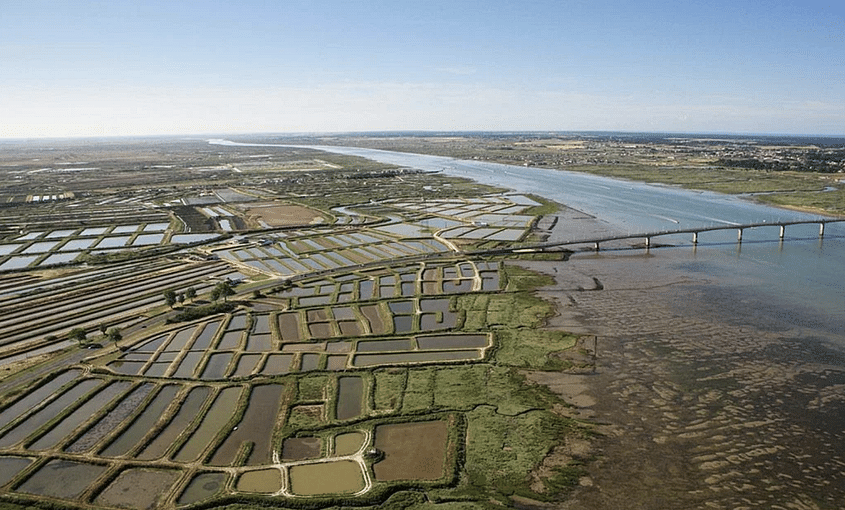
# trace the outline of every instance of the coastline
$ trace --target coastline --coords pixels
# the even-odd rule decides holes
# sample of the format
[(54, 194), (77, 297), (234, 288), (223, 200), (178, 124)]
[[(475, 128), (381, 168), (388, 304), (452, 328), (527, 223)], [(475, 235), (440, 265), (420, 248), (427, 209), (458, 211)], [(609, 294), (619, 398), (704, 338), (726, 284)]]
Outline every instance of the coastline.
[[(517, 264), (554, 277), (557, 284), (537, 291), (557, 308), (546, 327), (597, 337), (597, 370), (592, 374), (531, 373), (528, 380), (547, 386), (572, 406), (561, 412), (596, 424), (598, 436), (588, 448), (578, 447), (588, 473), (563, 508), (613, 509), (700, 508), (833, 508), (845, 501), (845, 435), (841, 425), (845, 412), (845, 355), (829, 348), (810, 329), (768, 323), (724, 294), (719, 277), (686, 271), (669, 249), (654, 253), (638, 251), (575, 253), (567, 262), (521, 261)], [(555, 227), (561, 229), (579, 215), (569, 209)], [(605, 227), (595, 218), (576, 224), (578, 229)], [(735, 307), (734, 315), (726, 315), (725, 308)]]

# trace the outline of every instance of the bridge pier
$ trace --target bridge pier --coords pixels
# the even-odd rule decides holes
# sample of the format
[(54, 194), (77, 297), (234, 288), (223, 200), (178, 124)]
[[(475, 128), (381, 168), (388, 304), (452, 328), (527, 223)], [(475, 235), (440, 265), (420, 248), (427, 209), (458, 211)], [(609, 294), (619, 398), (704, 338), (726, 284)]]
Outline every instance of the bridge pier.
[(820, 238), (824, 236), (825, 224), (826, 223), (822, 222), (820, 223), (819, 236)]
[(698, 232), (693, 232), (692, 243), (695, 245), (699, 244), (698, 243)]
[(645, 240), (645, 245), (647, 249), (650, 248), (651, 242), (650, 243), (651, 237), (646, 237)]
[(599, 242), (595, 242), (594, 245), (594, 249), (595, 251), (599, 251), (600, 247), (599, 249)]
[(779, 235), (779, 239), (784, 239), (785, 233), (785, 225), (780, 225)]
[(739, 228), (741, 229), (738, 229), (737, 241), (740, 243), (742, 242), (743, 233), (743, 229)]

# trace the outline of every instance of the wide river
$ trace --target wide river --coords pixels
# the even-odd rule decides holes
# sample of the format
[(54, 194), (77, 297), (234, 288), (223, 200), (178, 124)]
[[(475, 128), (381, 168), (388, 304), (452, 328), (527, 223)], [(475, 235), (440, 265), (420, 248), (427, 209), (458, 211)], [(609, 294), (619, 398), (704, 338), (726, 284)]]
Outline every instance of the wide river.
[[(540, 292), (558, 305), (549, 326), (597, 336), (597, 370), (589, 376), (546, 371), (529, 375), (573, 402), (573, 415), (599, 423), (602, 435), (590, 451), (569, 440), (559, 449), (561, 462), (570, 457), (585, 460), (590, 477), (567, 508), (607, 509), (750, 508), (845, 508), (845, 223), (828, 224), (821, 239), (818, 225), (788, 226), (782, 243), (776, 226), (746, 230), (739, 245), (736, 231), (701, 233), (697, 247), (688, 235), (654, 239), (673, 248), (617, 249), (578, 253), (565, 263), (526, 263), (555, 277), (558, 284)], [(587, 214), (563, 213), (553, 234), (554, 239), (585, 239), (579, 221), (591, 225), (592, 232), (637, 233), (708, 226), (819, 219), (813, 215), (764, 206), (736, 197), (610, 179), (577, 173), (358, 148), (310, 146), (325, 151), (360, 156), (385, 163), (472, 179), (478, 182), (545, 197)], [(601, 281), (600, 292), (586, 290)]]

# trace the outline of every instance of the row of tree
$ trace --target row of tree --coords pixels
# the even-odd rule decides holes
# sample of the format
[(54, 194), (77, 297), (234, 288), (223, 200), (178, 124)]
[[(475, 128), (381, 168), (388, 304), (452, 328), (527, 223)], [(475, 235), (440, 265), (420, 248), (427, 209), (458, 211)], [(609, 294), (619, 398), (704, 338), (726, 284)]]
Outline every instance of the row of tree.
[[(183, 304), (187, 299), (192, 301), (198, 296), (194, 287), (190, 287), (183, 292), (178, 293), (171, 289), (165, 290), (163, 294), (166, 305), (172, 308), (178, 303)], [(231, 283), (227, 281), (219, 282), (211, 291), (210, 298), (215, 302), (222, 298), (226, 301), (228, 297), (236, 294)]]

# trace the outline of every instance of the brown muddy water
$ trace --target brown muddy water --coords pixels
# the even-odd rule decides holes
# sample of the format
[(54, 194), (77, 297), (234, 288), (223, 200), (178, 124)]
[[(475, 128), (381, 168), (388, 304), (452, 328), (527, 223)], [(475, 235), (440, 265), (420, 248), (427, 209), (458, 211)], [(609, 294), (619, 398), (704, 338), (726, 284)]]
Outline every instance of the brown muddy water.
[(272, 440), (274, 429), (279, 420), (279, 410), (281, 399), (285, 389), (284, 385), (274, 384), (254, 386), (250, 395), (247, 407), (241, 420), (215, 452), (209, 464), (217, 466), (225, 466), (232, 465), (239, 451), (246, 442), (251, 442), (253, 446), (252, 451), (247, 460), (245, 465), (253, 466), (272, 463)]
[(192, 388), (173, 417), (154, 438), (136, 457), (141, 460), (154, 460), (162, 457), (181, 433), (185, 431), (198, 414), (204, 403), (211, 393), (211, 388), (204, 386)]
[(193, 504), (210, 498), (220, 493), (223, 489), (228, 478), (227, 473), (209, 472), (199, 474), (194, 477), (180, 496), (177, 502), (178, 506)]
[(239, 385), (222, 389), (206, 412), (200, 424), (190, 437), (179, 449), (172, 459), (178, 462), (195, 462), (207, 448), (220, 430), (231, 420), (243, 390)]
[(352, 455), (357, 452), (364, 446), (364, 442), (366, 438), (365, 434), (361, 432), (350, 432), (337, 435), (334, 439), (334, 456), (341, 456)]
[[(845, 508), (845, 354), (834, 341), (837, 334), (824, 329), (825, 319), (794, 306), (781, 306), (775, 298), (762, 299), (751, 287), (756, 280), (736, 277), (722, 262), (703, 259), (690, 250), (682, 253), (614, 254), (575, 258), (563, 264), (532, 263), (528, 265), (556, 277), (558, 284), (539, 293), (557, 303), (559, 314), (550, 321), (552, 327), (598, 335), (597, 372), (591, 375), (537, 374), (532, 376), (576, 404), (575, 416), (602, 423), (593, 451), (584, 454), (589, 477), (566, 508), (592, 509), (757, 508), (827, 509)], [(594, 290), (593, 277), (602, 283), (602, 290)]]
[(120, 473), (117, 478), (96, 497), (94, 502), (100, 505), (141, 510), (149, 510), (159, 507), (162, 500), (168, 496), (173, 486), (181, 474), (180, 471), (138, 468), (130, 468)]
[(167, 385), (161, 389), (153, 399), (126, 429), (104, 449), (99, 454), (105, 457), (114, 457), (124, 455), (140, 442), (142, 438), (148, 434), (158, 420), (163, 416), (166, 409), (173, 401), (180, 387), (176, 385)]
[(35, 459), (20, 457), (9, 456), (5, 457), (0, 457), (0, 486), (2, 486), (9, 482), (32, 463)]
[(17, 488), (16, 492), (73, 500), (79, 496), (100, 476), (106, 471), (106, 466), (59, 459), (54, 459), (45, 464)]
[(285, 461), (296, 461), (319, 458), (321, 456), (322, 440), (318, 437), (292, 437), (284, 440), (282, 450), (282, 459)]
[(345, 494), (358, 492), (364, 488), (364, 478), (359, 463), (349, 460), (342, 461), (328, 462), (313, 464), (295, 465), (290, 468), (290, 474), (291, 492), (296, 495), (309, 496), (324, 494)]
[(236, 486), (238, 491), (257, 493), (274, 493), (281, 489), (282, 485), (282, 476), (279, 469), (272, 468), (268, 469), (244, 472), (239, 478)]
[(140, 408), (147, 397), (156, 386), (151, 383), (146, 383), (139, 386), (125, 397), (115, 408), (110, 411), (65, 449), (68, 453), (81, 453), (90, 450), (106, 436), (112, 432)]

